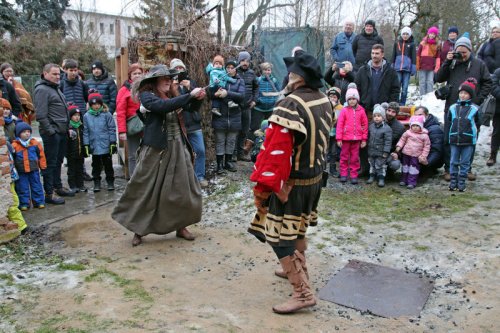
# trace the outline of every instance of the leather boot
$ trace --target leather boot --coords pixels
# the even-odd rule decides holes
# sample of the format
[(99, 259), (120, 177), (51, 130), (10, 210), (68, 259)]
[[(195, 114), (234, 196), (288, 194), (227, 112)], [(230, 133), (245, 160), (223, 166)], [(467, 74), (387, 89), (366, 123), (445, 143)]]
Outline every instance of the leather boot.
[(381, 175), (379, 175), (378, 178), (378, 184), (377, 182), (378, 187), (384, 187), (385, 185), (385, 177)]
[(233, 162), (232, 161), (232, 154), (226, 154), (225, 156), (225, 160), (224, 169), (225, 169), (231, 172), (236, 172), (237, 170)]
[(176, 231), (176, 237), (185, 239), (186, 240), (191, 241), (195, 240), (195, 236), (186, 229), (188, 228), (181, 228)]
[(216, 157), (217, 163), (217, 167), (216, 172), (218, 175), (222, 175), (225, 174), (224, 165), (224, 155), (217, 155)]
[[(305, 252), (307, 248), (307, 243), (305, 238), (301, 239), (297, 239), (296, 242), (295, 246), (296, 250), (300, 252), (304, 258), (303, 259), (302, 264), (303, 264), (302, 268), (304, 271), (308, 279), (309, 279), (308, 270), (307, 271)], [(287, 276), (285, 272), (283, 267), (281, 265), (281, 267), (275, 270), (275, 275), (282, 278), (287, 278)]]
[(375, 174), (370, 173), (369, 178), (366, 182), (368, 184), (372, 184), (375, 180)]
[(251, 150), (254, 144), (255, 143), (251, 140), (249, 139), (246, 139), (244, 143), (243, 151), (246, 153), (244, 154), (248, 154)]
[(487, 166), (494, 166), (492, 165), (496, 164), (497, 151), (494, 151), (492, 150), (488, 159), (486, 163)]
[(293, 287), (293, 291), (291, 299), (284, 303), (273, 307), (274, 313), (283, 314), (293, 313), (304, 308), (316, 305), (316, 300), (314, 294), (309, 285), (309, 281), (302, 267), (303, 265), (304, 258), (300, 252), (296, 250), (293, 255), (282, 258), (280, 261), (287, 275), (289, 281)]

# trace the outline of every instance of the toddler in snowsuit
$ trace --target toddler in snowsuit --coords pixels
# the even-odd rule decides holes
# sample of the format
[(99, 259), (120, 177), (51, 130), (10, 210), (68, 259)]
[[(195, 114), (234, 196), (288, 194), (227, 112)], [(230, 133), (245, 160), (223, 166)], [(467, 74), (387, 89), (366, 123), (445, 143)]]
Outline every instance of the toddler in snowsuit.
[(70, 188), (74, 193), (81, 192), (87, 192), (87, 189), (84, 185), (84, 158), (87, 157), (83, 140), (83, 125), (81, 119), (81, 112), (78, 107), (78, 106), (70, 102), (68, 108), (70, 119), (66, 155), (68, 168), (67, 172), (68, 180), (68, 184)]
[(392, 130), (390, 126), (384, 122), (386, 121), (385, 110), (389, 105), (386, 103), (382, 103), (382, 105), (378, 104), (374, 106), (373, 115), (373, 120), (369, 127), (368, 152), (368, 160), (370, 167), (370, 175), (367, 184), (371, 184), (377, 179), (377, 183), (379, 187), (385, 187), (385, 180), (387, 165), (387, 159), (391, 151), (392, 137)]
[(94, 182), (94, 192), (99, 192), (101, 189), (101, 174), (103, 166), (105, 171), (108, 191), (114, 190), (114, 173), (112, 161), (112, 154), (117, 153), (116, 138), (116, 126), (113, 117), (104, 103), (101, 95), (95, 91), (89, 92), (89, 109), (84, 116), (83, 141), (85, 146), (85, 151), (86, 155), (92, 155), (92, 174)]
[(336, 144), (336, 123), (342, 109), (342, 105), (340, 103), (340, 99), (341, 93), (340, 88), (336, 87), (332, 87), (326, 92), (332, 106), (334, 112), (333, 117), (332, 127), (329, 134), (329, 145), (327, 159), (329, 163), (329, 173), (333, 178), (338, 178), (340, 174), (338, 172), (336, 168), (336, 163), (338, 159), (338, 155), (339, 149)]
[(408, 189), (412, 189), (416, 187), (421, 164), (427, 165), (427, 157), (430, 151), (430, 139), (428, 135), (428, 131), (423, 126), (425, 120), (424, 116), (412, 116), (410, 119), (410, 129), (404, 132), (397, 144), (395, 151), (392, 155), (395, 159), (400, 151), (402, 152), (402, 172), (400, 182), (400, 186), (407, 186)]
[(17, 122), (15, 132), (16, 138), (12, 143), (14, 163), (15, 168), (18, 172), (19, 179), (15, 183), (15, 188), (19, 198), (19, 208), (22, 212), (28, 210), (30, 206), (30, 201), (32, 201), (34, 207), (41, 208), (45, 208), (45, 197), (43, 188), (40, 177), (40, 170), (44, 170), (47, 166), (44, 151), (42, 145), (35, 139), (31, 137), (32, 129), (27, 123)]
[(348, 105), (341, 110), (337, 123), (336, 134), (337, 145), (341, 148), (340, 161), (340, 181), (343, 183), (347, 182), (348, 173), (349, 174), (353, 185), (358, 184), (358, 174), (360, 167), (359, 151), (366, 146), (366, 142), (368, 138), (368, 120), (364, 108), (359, 103), (359, 94), (355, 83), (350, 83), (346, 94), (346, 98)]
[(450, 191), (458, 190), (463, 193), (466, 189), (466, 182), (468, 173), (470, 168), (478, 133), (477, 127), (480, 122), (478, 109), (477, 105), (472, 104), (471, 100), (475, 97), (475, 91), (477, 80), (470, 78), (459, 86), (459, 101), (450, 107), (447, 115), (450, 126), (448, 130), (449, 134), (449, 141), (451, 150), (450, 167), (450, 174), (451, 178), (449, 187)]
[[(217, 90), (221, 88), (225, 89), (228, 82), (232, 83), (232, 84), (236, 83), (236, 79), (230, 77), (227, 73), (224, 66), (224, 58), (220, 55), (216, 55), (211, 63), (208, 64), (205, 70), (209, 77), (209, 88), (213, 93), (209, 95), (212, 96)], [(212, 106), (211, 112), (217, 116), (221, 116), (220, 107), (223, 100), (219, 98), (211, 98)]]

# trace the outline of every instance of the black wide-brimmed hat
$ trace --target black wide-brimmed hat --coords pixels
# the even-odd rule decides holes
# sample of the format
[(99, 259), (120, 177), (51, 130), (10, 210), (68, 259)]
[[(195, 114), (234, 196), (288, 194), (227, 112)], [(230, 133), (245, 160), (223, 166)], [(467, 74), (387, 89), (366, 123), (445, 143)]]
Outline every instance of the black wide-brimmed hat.
[(308, 87), (318, 89), (323, 87), (323, 84), (321, 80), (323, 77), (320, 66), (316, 58), (309, 54), (304, 52), (305, 53), (298, 54), (294, 57), (287, 57), (283, 58), (287, 68), (287, 72), (292, 72), (299, 75), (304, 78), (305, 82)]
[(177, 76), (180, 72), (174, 69), (170, 69), (165, 65), (154, 65), (150, 70), (141, 80), (139, 84), (139, 89), (145, 84), (157, 78), (166, 76), (171, 78)]

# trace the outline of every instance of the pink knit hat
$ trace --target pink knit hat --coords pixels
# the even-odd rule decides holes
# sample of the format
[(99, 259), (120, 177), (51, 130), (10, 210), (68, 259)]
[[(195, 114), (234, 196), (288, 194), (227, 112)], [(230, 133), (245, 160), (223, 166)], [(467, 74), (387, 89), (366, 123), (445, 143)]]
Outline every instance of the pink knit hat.
[(435, 26), (433, 26), (429, 28), (427, 32), (427, 34), (431, 34), (432, 33), (436, 35), (436, 36), (439, 35), (439, 29)]
[(359, 102), (360, 99), (356, 84), (353, 82), (348, 85), (348, 88), (346, 92), (345, 98), (348, 102), (349, 99), (354, 98)]
[(424, 127), (425, 117), (423, 116), (412, 116), (410, 119), (410, 127), (414, 125), (418, 125), (422, 130)]

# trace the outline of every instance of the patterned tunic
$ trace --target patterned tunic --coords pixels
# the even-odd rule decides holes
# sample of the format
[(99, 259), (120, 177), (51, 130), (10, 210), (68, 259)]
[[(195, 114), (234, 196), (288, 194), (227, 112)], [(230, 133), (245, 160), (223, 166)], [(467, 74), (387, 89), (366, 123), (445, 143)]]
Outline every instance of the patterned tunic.
[[(331, 105), (327, 97), (318, 90), (305, 87), (300, 87), (277, 104), (273, 111), (273, 115), (269, 118), (270, 128), (266, 133), (266, 139), (257, 160), (251, 180), (258, 183), (256, 187), (259, 191), (271, 191), (275, 192), (269, 197), (269, 210), (267, 214), (257, 212), (249, 228), (249, 232), (256, 236), (259, 240), (268, 242), (273, 246), (293, 246), (296, 238), (304, 238), (308, 225), (317, 225), (317, 206), (320, 198), (322, 173), (326, 166), (326, 155), (328, 147), (329, 132), (332, 126), (333, 112)], [(285, 183), (293, 186), (286, 203), (282, 203), (276, 195)], [(290, 138), (287, 142), (287, 134)]]

